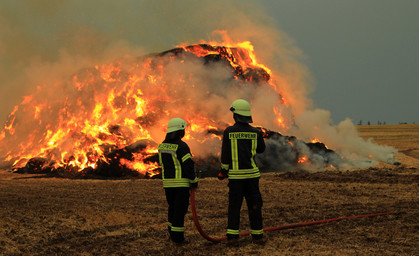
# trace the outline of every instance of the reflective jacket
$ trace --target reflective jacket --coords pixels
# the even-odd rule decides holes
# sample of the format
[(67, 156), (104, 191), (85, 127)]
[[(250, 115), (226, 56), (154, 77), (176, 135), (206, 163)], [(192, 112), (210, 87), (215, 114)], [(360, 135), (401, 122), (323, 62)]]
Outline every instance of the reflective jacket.
[(198, 180), (195, 173), (194, 165), (188, 145), (179, 138), (172, 140), (166, 139), (163, 143), (158, 146), (159, 160), (162, 170), (163, 187), (166, 188), (189, 187), (193, 184), (197, 184)]
[(228, 179), (240, 179), (259, 178), (260, 174), (259, 169), (256, 165), (255, 158), (256, 153), (260, 153), (264, 152), (266, 146), (261, 133), (259, 130), (246, 123), (237, 122), (233, 125), (226, 128), (223, 135), (221, 155), (221, 167), (224, 173), (228, 171)]

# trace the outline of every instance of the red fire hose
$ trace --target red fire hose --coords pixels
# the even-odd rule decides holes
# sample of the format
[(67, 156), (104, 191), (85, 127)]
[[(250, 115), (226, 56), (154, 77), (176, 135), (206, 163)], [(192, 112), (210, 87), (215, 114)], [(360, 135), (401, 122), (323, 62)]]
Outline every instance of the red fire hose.
[[(394, 212), (384, 212), (382, 213), (377, 213), (355, 216), (341, 217), (323, 220), (308, 222), (292, 224), (273, 227), (265, 228), (262, 230), (267, 231), (271, 231), (278, 230), (289, 229), (297, 227), (308, 226), (325, 223), (347, 219), (352, 219), (359, 218), (370, 217), (395, 214)], [(194, 223), (197, 229), (202, 236), (209, 241), (215, 242), (219, 242), (226, 239), (227, 237), (214, 238), (205, 233), (202, 228), (200, 224), (196, 213), (195, 200), (195, 188), (191, 188), (191, 194), (190, 198), (192, 215), (193, 217)], [(248, 232), (243, 232), (238, 235), (242, 236), (249, 235), (251, 231), (246, 231)]]

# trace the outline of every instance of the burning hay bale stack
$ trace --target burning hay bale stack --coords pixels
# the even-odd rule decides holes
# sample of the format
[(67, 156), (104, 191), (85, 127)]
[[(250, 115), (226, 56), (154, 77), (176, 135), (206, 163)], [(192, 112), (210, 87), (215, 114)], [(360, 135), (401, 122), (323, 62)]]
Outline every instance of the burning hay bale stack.
[(160, 57), (169, 56), (180, 61), (182, 61), (186, 57), (190, 56), (202, 58), (204, 65), (210, 65), (214, 63), (224, 63), (231, 71), (233, 75), (232, 78), (239, 79), (245, 81), (258, 83), (261, 82), (265, 82), (269, 81), (270, 77), (269, 73), (263, 68), (258, 66), (246, 67), (239, 65), (232, 65), (235, 61), (235, 55), (241, 59), (245, 60), (249, 58), (248, 54), (243, 49), (235, 47), (215, 46), (207, 44), (199, 44), (197, 45), (192, 45), (181, 48), (175, 48), (156, 55)]
[[(198, 170), (202, 170), (202, 176), (214, 176), (219, 170), (219, 154), (222, 132), (227, 125), (225, 110), (232, 98), (241, 97), (256, 100), (270, 98), (270, 103), (263, 102), (263, 113), (270, 119), (269, 126), (281, 128), (286, 131), (293, 122), (292, 112), (281, 94), (279, 86), (272, 84), (271, 70), (256, 62), (250, 41), (232, 46), (217, 46), (202, 44), (179, 47), (160, 53), (116, 61), (110, 64), (83, 69), (69, 80), (56, 82), (55, 86), (59, 92), (45, 92), (42, 86), (34, 95), (26, 96), (21, 104), (15, 107), (0, 134), (0, 163), (19, 173), (45, 173), (62, 177), (158, 177), (160, 170), (158, 165), (157, 146), (164, 134), (164, 126), (173, 116), (183, 116), (191, 125), (185, 139), (193, 144), (192, 149)], [(260, 128), (263, 132), (267, 143), (266, 153), (256, 156), (262, 171), (282, 171), (294, 168), (338, 168), (345, 164), (345, 160), (320, 142), (305, 142), (291, 136), (284, 136), (278, 132)]]
[[(37, 157), (29, 159), (24, 167), (14, 168), (13, 171), (17, 173), (34, 174), (46, 174), (50, 176), (68, 178), (109, 178), (128, 177), (151, 178), (160, 173), (160, 168), (157, 167), (158, 161), (158, 154), (154, 153), (146, 153), (145, 148), (156, 145), (153, 141), (142, 140), (121, 149), (116, 148), (108, 145), (104, 145), (105, 157), (106, 161), (102, 160), (97, 161), (95, 169), (90, 166), (80, 170), (79, 166), (73, 166), (70, 162), (74, 160), (70, 158), (66, 165), (57, 166), (55, 162), (51, 162), (46, 158)], [(143, 158), (143, 163), (147, 166), (155, 166), (142, 173), (136, 171), (136, 166), (129, 166), (124, 163), (132, 163), (136, 155), (141, 154)]]
[[(161, 170), (158, 166), (158, 153), (144, 154), (146, 147), (156, 147), (154, 141), (142, 140), (121, 149), (111, 148), (104, 150), (107, 161), (99, 161), (96, 168), (88, 167), (81, 170), (71, 165), (55, 168), (53, 163), (49, 163), (48, 159), (39, 157), (31, 158), (24, 167), (14, 169), (18, 173), (26, 173), (47, 174), (51, 176), (71, 178), (89, 178), (112, 177), (122, 177), (159, 178)], [(338, 153), (327, 148), (323, 143), (317, 142), (311, 142), (307, 143), (298, 139), (293, 136), (284, 136), (277, 132), (272, 131), (261, 128), (266, 142), (267, 148), (265, 153), (257, 156), (257, 160), (261, 167), (261, 172), (286, 171), (291, 169), (313, 167), (319, 168), (338, 167), (344, 162)], [(204, 158), (200, 157), (196, 157), (196, 167), (201, 177), (214, 177), (218, 174), (220, 164), (218, 155), (209, 155)], [(132, 167), (121, 164), (121, 162), (129, 162), (133, 161), (136, 154), (143, 154), (143, 162), (147, 165), (156, 167), (147, 170), (143, 176)], [(210, 130), (208, 133), (222, 134), (222, 130)]]

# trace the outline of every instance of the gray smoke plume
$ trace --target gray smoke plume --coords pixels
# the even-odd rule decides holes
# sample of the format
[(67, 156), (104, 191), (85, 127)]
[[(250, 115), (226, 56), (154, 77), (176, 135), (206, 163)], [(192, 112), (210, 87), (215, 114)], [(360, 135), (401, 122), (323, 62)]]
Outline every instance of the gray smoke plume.
[[(184, 63), (169, 63), (165, 68), (165, 78), (166, 92), (177, 100), (158, 105), (160, 111), (171, 111), (147, 125), (151, 139), (156, 142), (163, 140), (165, 123), (174, 115), (182, 116), (186, 111), (177, 109), (179, 105), (188, 106), (187, 113), (198, 113), (217, 124), (227, 125), (233, 123), (228, 107), (235, 98), (248, 99), (252, 104), (254, 124), (285, 134), (294, 135), (304, 140), (316, 138), (345, 156), (353, 159), (349, 167), (371, 165), (378, 161), (393, 162), (395, 149), (377, 145), (370, 141), (363, 140), (356, 134), (354, 125), (348, 120), (336, 126), (332, 124), (327, 111), (313, 109), (310, 97), (312, 77), (303, 62), (303, 54), (285, 33), (277, 29), (276, 24), (255, 1), (162, 1), (61, 1), (45, 0), (40, 1), (3, 1), (0, 5), (0, 78), (3, 83), (0, 94), (0, 120), (5, 121), (5, 127), (14, 126), (13, 135), (3, 132), (0, 150), (1, 156), (28, 152), (30, 148), (26, 141), (34, 139), (33, 130), (39, 128), (33, 143), (41, 143), (53, 127), (47, 125), (68, 115), (79, 113), (81, 105), (85, 111), (81, 114), (89, 119), (91, 113), (97, 111), (104, 116), (112, 114), (95, 109), (102, 93), (120, 89), (124, 81), (104, 83), (96, 67), (115, 62), (121, 63), (122, 70), (129, 74), (142, 75), (140, 69), (133, 71), (131, 67), (138, 64), (137, 57), (154, 52), (161, 52), (180, 44), (195, 44), (201, 39), (222, 43), (229, 40), (221, 30), (226, 30), (233, 42), (252, 41), (258, 61), (272, 70), (271, 82), (238, 87), (228, 79), (232, 74), (221, 62), (208, 67), (193, 58), (186, 58)], [(192, 151), (198, 155), (217, 155), (219, 151), (219, 138), (214, 138), (202, 146), (197, 132), (194, 140), (189, 141)], [(153, 81), (144, 77), (138, 85), (144, 95), (152, 95)], [(71, 151), (77, 143), (77, 135), (73, 139), (60, 142), (61, 151)], [(134, 140), (137, 131), (119, 127), (117, 131)], [(79, 87), (79, 82), (98, 77), (100, 82), (89, 83)], [(126, 116), (136, 120), (131, 108), (126, 108)], [(39, 104), (38, 110), (22, 112), (31, 108), (29, 104)], [(307, 151), (304, 143), (297, 143), (297, 147), (303, 152)], [(122, 95), (112, 101), (115, 107), (119, 99), (130, 98)], [(182, 84), (175, 82), (178, 77), (184, 77)], [(282, 123), (277, 120), (278, 112), (282, 117)], [(282, 142), (268, 140), (272, 145)], [(276, 155), (272, 154), (272, 161), (277, 162)], [(63, 105), (67, 113), (59, 112)], [(292, 151), (281, 152), (284, 157)], [(108, 90), (102, 90), (105, 83)]]

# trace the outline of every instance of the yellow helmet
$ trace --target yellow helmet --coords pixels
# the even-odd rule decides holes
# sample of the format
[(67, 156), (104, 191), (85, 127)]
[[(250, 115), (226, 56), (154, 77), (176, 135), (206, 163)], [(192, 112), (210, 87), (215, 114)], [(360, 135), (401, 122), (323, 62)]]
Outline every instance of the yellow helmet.
[(234, 114), (238, 115), (239, 121), (246, 123), (250, 123), (254, 122), (252, 121), (250, 105), (248, 101), (241, 99), (236, 99), (231, 105), (230, 109)]
[(183, 119), (179, 118), (174, 118), (169, 121), (167, 129), (167, 133), (169, 133), (180, 130), (184, 130), (187, 125), (187, 124)]
[(233, 113), (241, 115), (250, 117), (251, 115), (251, 111), (249, 102), (245, 100), (241, 99), (237, 99), (231, 104), (231, 108), (230, 109)]

